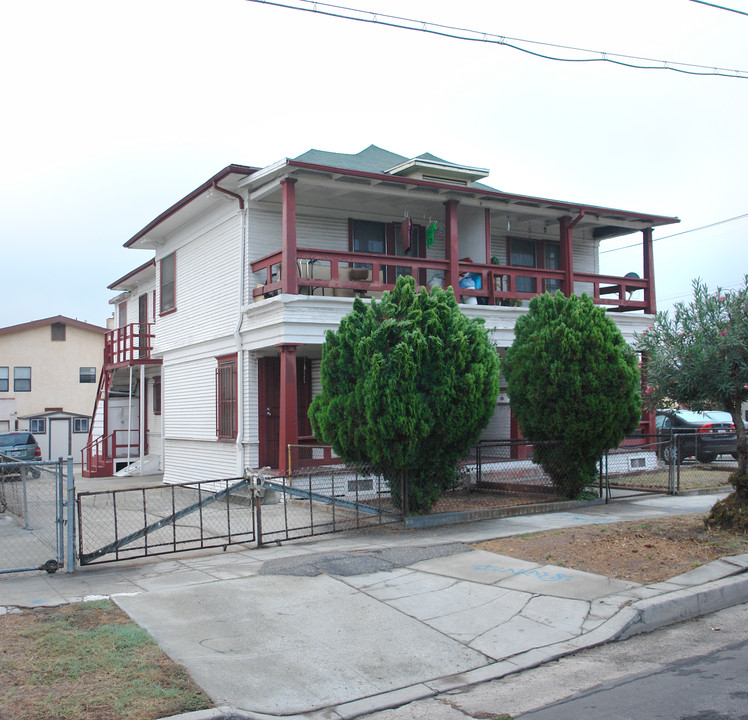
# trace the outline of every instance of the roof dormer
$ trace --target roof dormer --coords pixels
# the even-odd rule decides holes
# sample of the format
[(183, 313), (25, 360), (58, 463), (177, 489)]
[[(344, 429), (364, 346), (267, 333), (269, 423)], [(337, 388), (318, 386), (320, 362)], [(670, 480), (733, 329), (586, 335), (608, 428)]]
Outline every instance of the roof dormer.
[(430, 181), (469, 185), (488, 176), (489, 172), (487, 169), (450, 163), (427, 153), (405, 161), (387, 169), (384, 173), (398, 176)]

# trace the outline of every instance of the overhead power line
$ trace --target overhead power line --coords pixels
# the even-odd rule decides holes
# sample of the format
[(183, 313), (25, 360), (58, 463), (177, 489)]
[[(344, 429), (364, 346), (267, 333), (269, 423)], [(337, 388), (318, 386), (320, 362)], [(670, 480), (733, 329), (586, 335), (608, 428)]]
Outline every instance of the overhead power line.
[[(577, 47), (509, 37), (481, 31), (408, 18), (311, 0), (292, 0), (296, 5), (272, 0), (245, 0), (251, 2), (343, 19), (402, 29), (467, 41), (491, 44), (510, 48), (542, 59), (573, 63), (607, 63), (640, 70), (664, 70), (691, 75), (748, 79), (748, 70), (736, 70), (682, 62), (677, 62), (585, 49)], [(586, 55), (582, 57), (563, 57), (533, 50), (521, 45), (528, 45), (550, 48)]]
[[(654, 241), (659, 241), (711, 228), (728, 223), (743, 219), (748, 218), (748, 213), (733, 217), (688, 230), (657, 238), (654, 238)], [(632, 248), (640, 246), (640, 243), (633, 244), (601, 251), (598, 254), (603, 254)]]
[(705, 0), (692, 0), (690, 1), (705, 5), (718, 9), (743, 15), (748, 17), (748, 12), (743, 11), (723, 6), (708, 2), (705, 2)]

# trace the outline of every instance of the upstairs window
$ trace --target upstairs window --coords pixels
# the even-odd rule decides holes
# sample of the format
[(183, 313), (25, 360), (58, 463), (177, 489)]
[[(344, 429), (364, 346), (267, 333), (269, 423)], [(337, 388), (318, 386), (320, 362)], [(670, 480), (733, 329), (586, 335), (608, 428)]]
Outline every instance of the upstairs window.
[(0, 392), (9, 392), (9, 367), (0, 367)]
[(53, 323), (51, 326), (51, 341), (56, 342), (64, 342), (66, 339), (66, 325), (63, 323)]
[(379, 254), (386, 254), (386, 228), (385, 223), (380, 222), (352, 219), (351, 224), (352, 250), (356, 252)]
[(216, 372), (216, 430), (218, 439), (235, 439), (237, 434), (237, 373), (236, 369), (237, 361), (236, 355), (217, 357), (218, 365)]
[(162, 315), (176, 309), (175, 298), (175, 276), (176, 272), (175, 261), (175, 252), (163, 258), (160, 263), (160, 311)]
[(31, 367), (14, 367), (14, 392), (31, 392)]
[[(518, 238), (510, 238), (510, 266), (520, 267), (537, 268), (537, 263), (536, 246), (534, 241)], [(525, 293), (537, 293), (537, 283), (534, 277), (516, 276), (515, 291)]]

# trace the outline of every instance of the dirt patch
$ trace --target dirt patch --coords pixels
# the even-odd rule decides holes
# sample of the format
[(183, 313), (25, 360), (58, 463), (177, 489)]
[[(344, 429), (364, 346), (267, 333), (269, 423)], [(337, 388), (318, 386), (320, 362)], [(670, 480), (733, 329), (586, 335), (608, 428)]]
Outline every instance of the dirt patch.
[(748, 553), (748, 536), (723, 530), (709, 529), (704, 524), (705, 515), (687, 515), (661, 519), (586, 526), (521, 535), (484, 542), (472, 547), (524, 560), (571, 568), (645, 584), (664, 581), (723, 556)]
[(212, 707), (212, 703), (188, 676), (184, 668), (169, 659), (151, 637), (110, 601), (103, 601), (13, 612), (0, 616), (0, 720), (151, 720), (184, 712)]

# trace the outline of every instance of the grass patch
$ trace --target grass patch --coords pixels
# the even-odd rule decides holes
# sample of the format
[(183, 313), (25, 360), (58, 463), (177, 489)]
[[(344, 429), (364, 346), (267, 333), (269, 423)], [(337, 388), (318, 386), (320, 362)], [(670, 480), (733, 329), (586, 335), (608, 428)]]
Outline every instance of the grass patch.
[(170, 660), (151, 637), (110, 601), (97, 601), (50, 608), (41, 608), (0, 616), (0, 636), (3, 640), (0, 655), (0, 717), (21, 720), (152, 720), (175, 714), (212, 707), (210, 700), (192, 681), (183, 667)]

